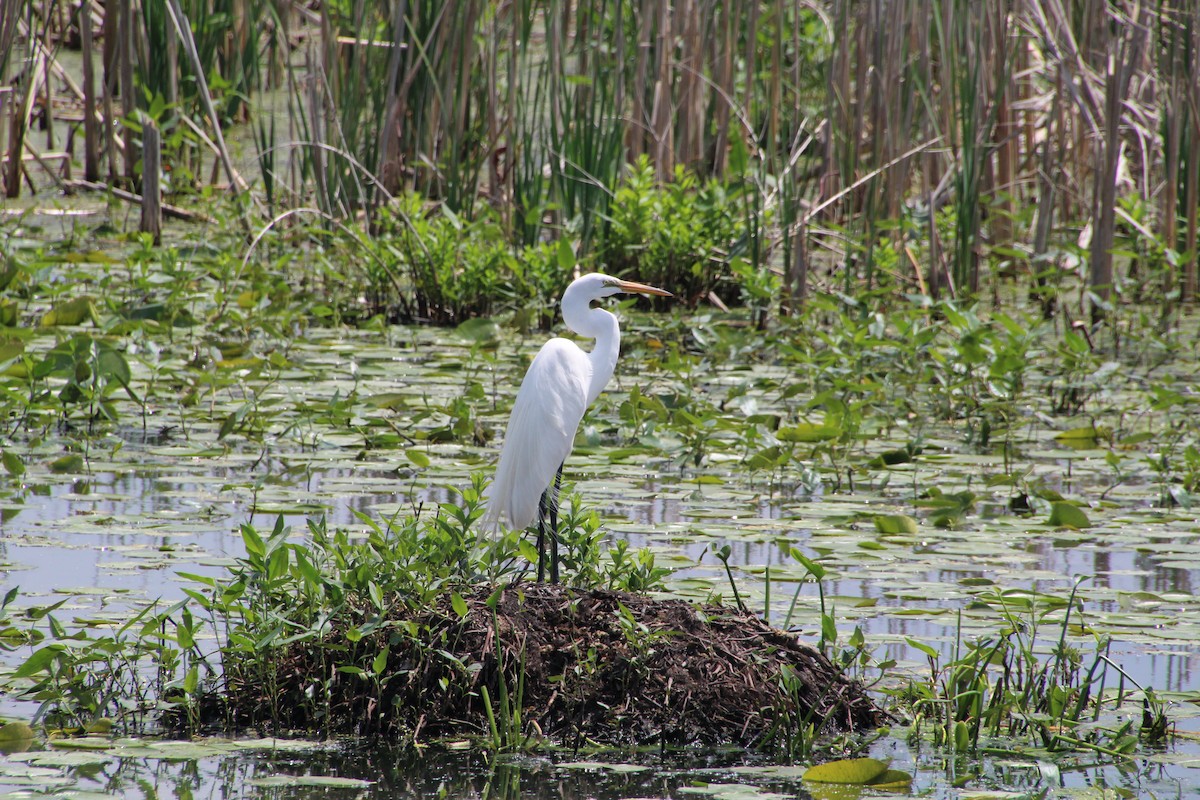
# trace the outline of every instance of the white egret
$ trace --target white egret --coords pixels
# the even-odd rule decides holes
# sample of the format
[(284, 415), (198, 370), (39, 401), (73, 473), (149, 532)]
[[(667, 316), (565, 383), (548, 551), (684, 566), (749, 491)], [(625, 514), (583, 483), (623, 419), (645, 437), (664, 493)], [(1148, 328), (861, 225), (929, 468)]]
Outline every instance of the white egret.
[(596, 340), (591, 352), (586, 352), (570, 340), (557, 337), (546, 342), (532, 361), (515, 399), (495, 476), (487, 492), (487, 507), (483, 520), (484, 529), (497, 530), (504, 524), (513, 530), (526, 530), (537, 518), (538, 581), (544, 578), (546, 524), (548, 516), (551, 545), (551, 582), (558, 582), (557, 498), (563, 465), (571, 449), (576, 431), (587, 408), (595, 401), (612, 376), (619, 353), (620, 332), (617, 319), (612, 313), (590, 305), (592, 301), (620, 293), (636, 293), (670, 297), (671, 293), (661, 289), (592, 272), (573, 281), (561, 297), (561, 311), (566, 326), (575, 333)]

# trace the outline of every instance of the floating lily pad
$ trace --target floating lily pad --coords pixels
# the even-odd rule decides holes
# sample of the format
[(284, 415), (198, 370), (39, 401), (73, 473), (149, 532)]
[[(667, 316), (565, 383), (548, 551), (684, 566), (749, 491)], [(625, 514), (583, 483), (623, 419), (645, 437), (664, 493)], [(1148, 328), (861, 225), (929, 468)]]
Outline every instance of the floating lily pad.
[(874, 758), (865, 757), (861, 758), (836, 760), (815, 765), (807, 770), (803, 776), (804, 780), (825, 783), (865, 785), (887, 772), (889, 764)]
[(873, 518), (876, 529), (880, 532), (886, 534), (915, 534), (920, 531), (916, 520), (909, 516), (901, 514), (877, 515)]
[(335, 776), (303, 775), (277, 775), (250, 779), (247, 783), (253, 786), (264, 788), (275, 787), (308, 787), (331, 788), (366, 788), (372, 785), (373, 781), (368, 780)]
[(1091, 527), (1091, 523), (1086, 513), (1076, 505), (1064, 501), (1053, 503), (1048, 523), (1053, 526), (1081, 529)]
[(621, 774), (644, 772), (652, 770), (651, 767), (635, 764), (585, 761), (557, 763), (556, 767), (565, 769), (606, 772)]
[(29, 724), (22, 721), (13, 721), (0, 726), (0, 752), (7, 753), (21, 752), (29, 749), (35, 741), (36, 737), (34, 730)]
[(710, 783), (701, 785), (680, 787), (678, 791), (682, 794), (689, 795), (699, 795), (714, 798), (714, 800), (793, 800), (793, 796), (769, 791), (753, 785), (728, 783)]

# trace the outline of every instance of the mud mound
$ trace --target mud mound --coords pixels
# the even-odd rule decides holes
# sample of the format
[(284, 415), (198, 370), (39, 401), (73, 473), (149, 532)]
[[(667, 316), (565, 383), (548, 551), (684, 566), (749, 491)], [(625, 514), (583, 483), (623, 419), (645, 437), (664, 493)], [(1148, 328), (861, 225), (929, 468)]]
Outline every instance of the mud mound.
[(484, 586), (453, 603), (449, 592), (434, 608), (418, 613), (398, 609), (394, 617), (356, 620), (354, 637), (344, 630), (284, 649), (269, 671), (229, 669), (225, 715), (261, 727), (386, 734), (417, 739), (489, 730), (482, 689), (486, 686), (497, 718), (502, 695), (521, 699), (523, 726), (569, 744), (587, 740), (604, 743), (735, 743), (750, 746), (793, 733), (810, 723), (825, 730), (855, 730), (877, 726), (886, 716), (857, 685), (814, 648), (748, 614), (728, 608), (605, 590), (578, 590), (542, 584), (518, 583), (496, 590)]

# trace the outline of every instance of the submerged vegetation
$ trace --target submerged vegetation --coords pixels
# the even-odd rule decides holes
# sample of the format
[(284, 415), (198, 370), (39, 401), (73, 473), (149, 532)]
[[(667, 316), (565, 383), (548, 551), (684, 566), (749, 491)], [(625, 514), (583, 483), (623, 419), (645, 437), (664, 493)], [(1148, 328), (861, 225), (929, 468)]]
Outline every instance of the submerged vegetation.
[[(165, 566), (182, 573), (175, 601), (109, 599), (84, 612), (65, 599), (7, 589), (0, 610), (0, 688), (55, 734), (232, 730), (386, 733), (410, 743), (466, 732), (490, 751), (520, 751), (548, 743), (726, 741), (752, 744), (779, 761), (868, 751), (875, 739), (818, 735), (883, 719), (849, 683), (837, 718), (798, 663), (832, 665), (863, 685), (918, 748), (953, 754), (1088, 752), (1117, 763), (1171, 743), (1181, 700), (1195, 702), (1195, 687), (1154, 688), (1128, 666), (1129, 645), (1180, 659), (1197, 635), (1195, 504), (1200, 485), (1195, 292), (1200, 11), (1181, 3), (1068, 2), (574, 3), (46, 2), (5, 3), (0, 23), (0, 139), (9, 204), (0, 211), (0, 496), (5, 521), (57, 493), (87, 499), (101, 479), (188, 462), (219, 476), (172, 520), (155, 522)], [(516, 384), (572, 273), (597, 267), (669, 288), (683, 301), (649, 318), (625, 305), (637, 374), (622, 374), (589, 415), (565, 474), (581, 493), (565, 511), (567, 589), (559, 593), (519, 580), (535, 555), (519, 535), (477, 540), (478, 499)], [(742, 708), (694, 688), (710, 729), (668, 701), (691, 638), (732, 624), (754, 644), (721, 649), (762, 693)], [(162, 197), (182, 220), (138, 231), (122, 191), (146, 194), (148, 131), (161, 131)], [(178, 558), (177, 530), (237, 531), (201, 567)], [(1082, 575), (1041, 569), (1048, 552), (1132, 553), (1119, 567), (1092, 560)], [(128, 524), (119, 512), (87, 512), (89, 534)], [(815, 649), (771, 632), (755, 618), (814, 639)], [(108, 190), (102, 205), (71, 193)], [(151, 490), (178, 495), (170, 476)], [(85, 182), (71, 179), (80, 148)]]

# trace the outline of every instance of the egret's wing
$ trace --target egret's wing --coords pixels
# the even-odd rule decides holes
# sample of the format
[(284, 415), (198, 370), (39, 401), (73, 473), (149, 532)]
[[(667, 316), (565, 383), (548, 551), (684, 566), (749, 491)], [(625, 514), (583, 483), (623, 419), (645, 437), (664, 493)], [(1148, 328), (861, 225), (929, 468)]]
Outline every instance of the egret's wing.
[(539, 499), (570, 452), (576, 431), (586, 409), (591, 363), (586, 355), (575, 343), (556, 337), (545, 344), (532, 362), (515, 399), (495, 477), (487, 492), (487, 509), (483, 522), (484, 526), (493, 530), (504, 524), (513, 529), (520, 530), (530, 525), (536, 517)]

